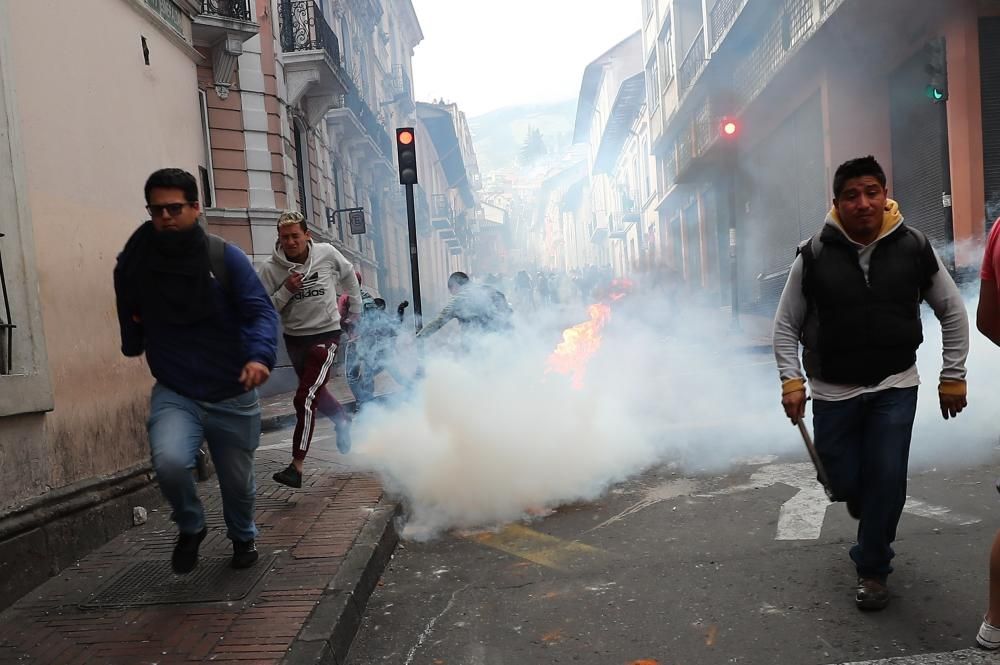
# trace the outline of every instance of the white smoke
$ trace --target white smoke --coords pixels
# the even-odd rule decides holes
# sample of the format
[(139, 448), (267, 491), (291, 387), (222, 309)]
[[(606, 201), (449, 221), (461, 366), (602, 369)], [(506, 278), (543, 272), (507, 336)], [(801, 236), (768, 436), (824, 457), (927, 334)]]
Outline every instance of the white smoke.
[(945, 421), (938, 405), (937, 387), (942, 363), (941, 352), (942, 345), (940, 325), (925, 306), (924, 329), (924, 342), (918, 354), (918, 367), (922, 380), (911, 448), (911, 471), (939, 468), (956, 469), (986, 462), (995, 454), (1000, 432), (1000, 421), (996, 415), (999, 404), (996, 388), (1000, 374), (1000, 349), (976, 330), (977, 288), (965, 290), (964, 297), (970, 321), (970, 354), (967, 362), (968, 374), (969, 407), (955, 419)]
[[(433, 337), (423, 358), (424, 376), (411, 391), (390, 404), (369, 407), (355, 423), (355, 468), (374, 471), (391, 493), (404, 499), (410, 519), (409, 536), (428, 537), (448, 528), (486, 527), (520, 519), (534, 510), (598, 498), (611, 485), (658, 464), (669, 463), (686, 474), (723, 473), (748, 459), (770, 455), (806, 460), (799, 433), (783, 415), (775, 366), (770, 351), (740, 350), (744, 336), (730, 334), (725, 318), (706, 309), (676, 310), (646, 295), (636, 295), (616, 305), (599, 353), (591, 360), (582, 389), (573, 389), (570, 377), (545, 373), (547, 359), (557, 344), (561, 328), (586, 319), (584, 308), (554, 308), (521, 323), (515, 332), (458, 354), (448, 351)], [(937, 404), (936, 386), (941, 363), (940, 327), (930, 315), (918, 363), (924, 380), (913, 441), (911, 469), (975, 464), (989, 458), (997, 439), (989, 388), (1000, 374), (1000, 352), (973, 330), (973, 352), (970, 358), (970, 408), (953, 421), (944, 422)]]

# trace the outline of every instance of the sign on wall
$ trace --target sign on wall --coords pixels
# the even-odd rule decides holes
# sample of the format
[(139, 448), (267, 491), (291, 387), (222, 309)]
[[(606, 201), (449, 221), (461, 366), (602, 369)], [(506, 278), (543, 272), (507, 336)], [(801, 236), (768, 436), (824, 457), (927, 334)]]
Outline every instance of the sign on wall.
[(364, 234), (366, 230), (364, 209), (356, 209), (349, 212), (349, 225), (351, 234), (354, 235)]
[(171, 0), (145, 0), (146, 4), (151, 8), (172, 27), (179, 32), (183, 34), (182, 23), (182, 10)]

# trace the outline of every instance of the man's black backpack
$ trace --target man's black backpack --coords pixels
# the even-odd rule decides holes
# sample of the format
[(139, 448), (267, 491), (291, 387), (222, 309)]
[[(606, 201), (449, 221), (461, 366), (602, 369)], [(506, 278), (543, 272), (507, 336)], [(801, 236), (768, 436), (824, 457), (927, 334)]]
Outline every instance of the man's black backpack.
[(209, 258), (212, 275), (219, 283), (225, 293), (229, 296), (231, 286), (227, 267), (225, 261), (225, 252), (227, 241), (217, 235), (211, 234), (206, 234)]

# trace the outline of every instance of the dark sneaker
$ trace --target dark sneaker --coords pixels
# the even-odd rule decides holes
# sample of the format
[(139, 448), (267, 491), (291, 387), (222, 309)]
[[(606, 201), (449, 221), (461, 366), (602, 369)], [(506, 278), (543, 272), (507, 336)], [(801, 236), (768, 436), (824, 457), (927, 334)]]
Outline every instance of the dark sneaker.
[(859, 609), (866, 610), (882, 610), (889, 604), (889, 591), (884, 578), (859, 577), (856, 595), (856, 604)]
[(302, 473), (295, 468), (294, 465), (289, 465), (287, 468), (272, 475), (272, 477), (275, 482), (294, 488), (302, 488)]
[(350, 431), (350, 422), (346, 420), (335, 421), (334, 425), (335, 427), (337, 448), (341, 454), (346, 454), (350, 452), (352, 445)]
[(242, 541), (233, 540), (233, 554), (231, 563), (231, 567), (237, 569), (242, 569), (251, 567), (257, 562), (259, 555), (254, 540)]
[(203, 528), (201, 531), (193, 534), (180, 533), (174, 549), (171, 561), (173, 571), (177, 574), (186, 574), (191, 572), (197, 565), (199, 548), (201, 543), (205, 538), (207, 534), (207, 528)]
[(846, 500), (847, 510), (850, 516), (856, 520), (860, 520), (861, 514), (861, 502), (859, 497), (851, 497)]

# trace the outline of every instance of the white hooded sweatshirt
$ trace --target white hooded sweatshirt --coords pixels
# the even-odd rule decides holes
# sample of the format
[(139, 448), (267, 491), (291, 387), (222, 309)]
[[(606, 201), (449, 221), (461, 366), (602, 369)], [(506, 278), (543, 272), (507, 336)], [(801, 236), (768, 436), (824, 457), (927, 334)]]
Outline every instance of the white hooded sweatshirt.
[[(295, 263), (288, 259), (280, 245), (276, 246), (271, 258), (262, 264), (259, 270), (260, 277), (276, 309), (280, 313), (285, 334), (297, 337), (332, 332), (340, 329), (340, 317), (338, 309), (338, 293), (347, 293), (349, 300), (349, 310), (351, 314), (361, 314), (360, 286), (353, 266), (348, 259), (331, 244), (310, 241), (308, 256), (305, 264)], [(292, 271), (303, 274), (304, 278), (301, 290), (294, 294), (283, 286)]]

